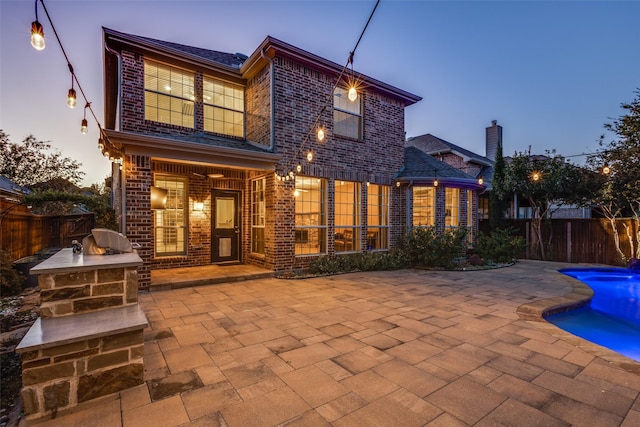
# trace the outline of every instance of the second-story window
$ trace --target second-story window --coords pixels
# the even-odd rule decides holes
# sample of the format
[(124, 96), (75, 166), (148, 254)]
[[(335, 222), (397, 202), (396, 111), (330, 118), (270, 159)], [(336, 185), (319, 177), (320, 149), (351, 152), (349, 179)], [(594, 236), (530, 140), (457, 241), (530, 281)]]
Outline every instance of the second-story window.
[(177, 68), (147, 60), (144, 66), (145, 108), (145, 119), (158, 122), (185, 127), (194, 128), (194, 74)]
[(347, 137), (355, 139), (362, 139), (362, 100), (360, 95), (353, 101), (349, 100), (347, 90), (337, 87), (334, 91), (334, 123), (333, 123), (335, 135)]
[(242, 87), (208, 77), (204, 77), (203, 82), (204, 127), (205, 131), (236, 137), (244, 138), (244, 91)]

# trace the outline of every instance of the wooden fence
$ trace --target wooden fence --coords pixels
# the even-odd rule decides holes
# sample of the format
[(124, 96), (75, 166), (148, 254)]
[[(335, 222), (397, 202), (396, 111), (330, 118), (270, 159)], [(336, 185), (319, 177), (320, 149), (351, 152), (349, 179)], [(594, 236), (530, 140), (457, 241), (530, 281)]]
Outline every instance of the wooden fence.
[(10, 257), (14, 260), (37, 253), (46, 249), (67, 247), (71, 245), (71, 241), (75, 239), (80, 240), (90, 234), (95, 222), (93, 214), (48, 216), (32, 215), (25, 206), (17, 206), (4, 214), (0, 219), (0, 248), (9, 251)]
[[(574, 263), (592, 263), (621, 266), (625, 264), (616, 250), (611, 223), (606, 219), (551, 219), (543, 222), (543, 239), (545, 240), (546, 260)], [(538, 259), (535, 249), (535, 239), (530, 219), (526, 220), (510, 220), (506, 221), (507, 226), (515, 227), (517, 234), (525, 238), (527, 245), (520, 258), (533, 259)], [(631, 218), (625, 218), (616, 220), (622, 251), (626, 256), (630, 256), (630, 241), (625, 229), (625, 225), (635, 232), (637, 226)], [(480, 230), (486, 233), (491, 229), (488, 220), (481, 220), (480, 225)], [(632, 243), (636, 249), (639, 244), (632, 235)]]

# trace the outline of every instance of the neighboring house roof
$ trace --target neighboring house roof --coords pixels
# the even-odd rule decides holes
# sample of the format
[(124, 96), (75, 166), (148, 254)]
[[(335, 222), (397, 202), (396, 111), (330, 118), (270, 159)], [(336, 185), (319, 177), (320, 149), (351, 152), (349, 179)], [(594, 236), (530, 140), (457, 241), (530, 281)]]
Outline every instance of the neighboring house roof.
[(430, 134), (426, 134), (419, 136), (409, 138), (406, 143), (407, 146), (413, 146), (417, 147), (424, 152), (431, 155), (435, 155), (449, 153), (453, 153), (462, 158), (466, 162), (472, 162), (484, 166), (492, 166), (494, 162), (486, 157), (480, 155), (454, 144)]
[(11, 180), (1, 175), (0, 176), (0, 193), (16, 197), (21, 197), (30, 193), (30, 191), (28, 188), (21, 186), (17, 184)]
[(449, 165), (436, 159), (430, 155), (415, 147), (405, 147), (405, 159), (403, 169), (397, 174), (396, 178), (400, 181), (416, 184), (425, 183), (431, 184), (436, 178), (444, 184), (462, 184), (466, 187), (470, 187), (485, 188), (482, 186), (478, 185), (476, 179)]

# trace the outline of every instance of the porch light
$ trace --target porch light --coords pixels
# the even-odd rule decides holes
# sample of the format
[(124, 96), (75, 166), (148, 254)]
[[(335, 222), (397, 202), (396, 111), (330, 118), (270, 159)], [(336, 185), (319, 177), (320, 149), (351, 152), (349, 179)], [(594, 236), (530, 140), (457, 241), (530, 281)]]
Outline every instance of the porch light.
[(212, 174), (208, 174), (208, 177), (212, 179), (217, 179), (224, 178), (224, 174), (220, 173), (210, 173)]
[[(37, 50), (43, 50), (45, 47), (44, 31), (42, 26), (37, 19), (32, 23), (31, 28), (31, 37), (30, 41), (32, 46)], [(36, 14), (37, 12), (37, 1), (36, 3)]]
[(478, 179), (478, 183), (479, 185), (483, 185), (484, 182), (483, 177), (479, 177)]
[(300, 193), (298, 189), (295, 189), (293, 193), (294, 197), (298, 197)]
[(396, 187), (400, 187), (401, 185), (400, 181), (396, 181)]
[(438, 187), (439, 183), (437, 179), (438, 178), (436, 178), (433, 183), (434, 188), (435, 187)]
[(202, 202), (194, 202), (193, 206), (193, 210), (196, 211), (203, 211), (204, 207), (204, 203)]
[(438, 187), (439, 183), (437, 177), (437, 169), (435, 169), (434, 172), (434, 180), (433, 185), (434, 187)]

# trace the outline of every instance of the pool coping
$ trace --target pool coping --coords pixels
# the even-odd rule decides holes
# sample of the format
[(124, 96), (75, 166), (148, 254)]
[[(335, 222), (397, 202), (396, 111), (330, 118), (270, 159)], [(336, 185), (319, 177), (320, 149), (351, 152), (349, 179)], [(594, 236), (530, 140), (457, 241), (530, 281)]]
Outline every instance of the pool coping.
[(546, 317), (555, 314), (571, 311), (582, 307), (588, 304), (594, 296), (594, 291), (587, 285), (577, 279), (564, 274), (556, 269), (555, 274), (561, 275), (571, 288), (570, 292), (564, 295), (545, 298), (520, 305), (515, 312), (521, 319), (532, 323), (552, 336), (569, 343), (591, 354), (630, 372), (640, 374), (640, 362), (636, 361), (607, 348), (572, 334), (547, 321)]

